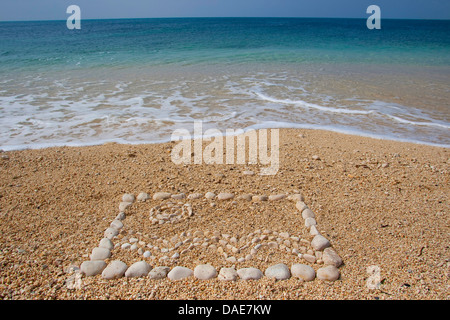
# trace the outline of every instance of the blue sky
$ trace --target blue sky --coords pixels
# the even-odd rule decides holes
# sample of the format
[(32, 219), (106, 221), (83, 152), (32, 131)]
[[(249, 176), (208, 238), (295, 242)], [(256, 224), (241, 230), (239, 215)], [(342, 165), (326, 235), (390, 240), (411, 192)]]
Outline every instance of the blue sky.
[(0, 21), (23, 20), (67, 20), (66, 8), (73, 3), (81, 8), (82, 19), (125, 18), (180, 17), (328, 17), (367, 18), (366, 9), (369, 5), (375, 4), (381, 8), (382, 18), (443, 19), (450, 19), (450, 0), (444, 0), (0, 0)]

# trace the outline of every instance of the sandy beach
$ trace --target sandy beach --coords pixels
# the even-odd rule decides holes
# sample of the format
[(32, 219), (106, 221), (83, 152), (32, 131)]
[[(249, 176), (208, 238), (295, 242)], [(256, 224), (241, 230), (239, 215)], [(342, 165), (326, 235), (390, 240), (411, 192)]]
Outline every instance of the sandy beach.
[[(375, 139), (323, 131), (280, 129), (280, 169), (274, 176), (259, 176), (260, 165), (223, 164), (177, 165), (171, 161), (171, 151), (175, 143), (135, 145), (108, 144), (85, 147), (64, 147), (4, 152), (0, 153), (0, 299), (271, 299), (275, 300), (326, 299), (448, 299), (450, 290), (450, 225), (448, 196), (450, 192), (449, 174), (450, 158), (449, 149), (415, 144)], [(180, 194), (230, 192), (236, 194), (266, 195), (302, 193), (305, 202), (315, 213), (320, 233), (326, 237), (345, 263), (339, 268), (340, 279), (333, 282), (318, 280), (304, 282), (294, 278), (277, 281), (264, 277), (260, 280), (244, 281), (199, 280), (193, 277), (178, 281), (137, 278), (104, 279), (99, 275), (82, 278), (81, 289), (67, 288), (68, 269), (89, 259), (89, 254), (103, 237), (103, 232), (119, 212), (118, 206), (124, 193), (131, 193), (137, 196), (140, 192)], [(284, 232), (311, 240), (300, 215), (290, 201), (256, 202), (237, 199), (225, 202), (201, 198), (182, 201), (191, 203), (194, 212), (193, 216), (173, 224), (152, 224), (149, 218), (150, 209), (162, 203), (153, 199), (133, 204), (124, 222), (125, 226), (113, 243), (121, 243), (133, 235), (143, 247), (159, 237), (167, 239), (183, 233), (228, 234), (239, 239), (250, 234), (263, 234), (264, 230)], [(156, 257), (145, 259), (137, 251), (113, 250), (108, 262), (118, 258), (128, 264), (144, 259), (151, 265), (184, 266), (192, 269), (198, 264), (209, 263), (219, 271), (221, 267), (256, 267), (263, 271), (269, 266), (279, 263), (302, 263), (296, 255), (280, 251), (260, 250), (251, 261), (230, 263), (210, 247), (197, 246), (162, 265)], [(368, 288), (369, 266), (378, 266), (380, 273), (379, 288)], [(245, 175), (243, 171), (254, 171), (256, 175)], [(313, 262), (312, 267), (316, 270), (322, 266)]]

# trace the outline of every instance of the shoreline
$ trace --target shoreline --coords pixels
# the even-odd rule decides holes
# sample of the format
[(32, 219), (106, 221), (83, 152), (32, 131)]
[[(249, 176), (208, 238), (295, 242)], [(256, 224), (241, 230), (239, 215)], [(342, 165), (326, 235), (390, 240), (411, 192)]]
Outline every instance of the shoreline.
[[(257, 173), (261, 166), (257, 164), (195, 165), (174, 165), (169, 156), (174, 143), (134, 144), (107, 143), (102, 145), (19, 150), (0, 153), (7, 156), (0, 158), (0, 261), (3, 267), (0, 273), (0, 298), (8, 299), (290, 299), (448, 299), (450, 269), (450, 251), (445, 245), (450, 239), (448, 208), (450, 152), (447, 148), (370, 138), (326, 131), (303, 129), (280, 129), (280, 167), (276, 176), (244, 175), (244, 171), (251, 170)], [(297, 279), (278, 281), (263, 278), (255, 282), (239, 280), (235, 282), (213, 280), (201, 281), (191, 278), (179, 281), (125, 278), (106, 281), (100, 275), (83, 278), (82, 290), (67, 289), (68, 268), (73, 265), (80, 265), (97, 245), (105, 228), (118, 212), (117, 205), (124, 193), (146, 192), (152, 195), (157, 192), (186, 193), (227, 192), (257, 194), (295, 193), (296, 189), (304, 195), (305, 201), (316, 214), (321, 233), (326, 236), (344, 261), (340, 279), (334, 282), (321, 281), (301, 282)], [(290, 216), (292, 208), (279, 204), (268, 203), (266, 207), (237, 200), (235, 204), (219, 204), (210, 208), (207, 201), (193, 200), (192, 205), (197, 214), (191, 220), (159, 229), (131, 219), (145, 216), (157, 202), (145, 203), (131, 213), (129, 230), (142, 237), (148, 232), (170, 235), (189, 230), (213, 231), (215, 227), (224, 232), (234, 226), (230, 231), (245, 234), (266, 228), (293, 233), (304, 231), (301, 224)], [(228, 264), (215, 254), (198, 250), (185, 255), (169, 267), (188, 265), (199, 261), (213, 264), (217, 269)], [(271, 264), (299, 262), (295, 256), (275, 253), (256, 260), (262, 271)], [(380, 289), (369, 289), (367, 267), (377, 265), (381, 269)], [(112, 259), (123, 256), (130, 263), (143, 258), (134, 253), (114, 251)], [(153, 266), (160, 265), (158, 261), (146, 260)], [(321, 266), (313, 264), (315, 271)]]
[[(404, 139), (362, 132), (358, 130), (332, 129), (326, 129), (318, 125), (300, 125), (296, 126), (292, 124), (284, 124), (280, 125), (278, 122), (278, 126), (273, 126), (269, 124), (256, 125), (252, 125), (243, 129), (245, 132), (249, 130), (272, 129), (287, 130), (309, 130), (335, 133), (384, 141), (391, 142), (405, 143), (417, 145), (449, 149), (450, 148), (450, 144), (443, 144), (433, 143), (415, 140)], [(30, 145), (26, 145), (0, 146), (0, 151), (7, 152), (14, 151), (35, 150), (39, 150), (51, 148), (56, 148), (73, 147), (77, 148), (99, 146), (111, 143), (125, 145), (147, 145), (164, 144), (172, 142), (170, 138), (153, 141), (127, 141), (123, 139), (107, 139), (96, 142), (78, 143), (42, 143)], [(193, 136), (189, 138), (193, 140), (203, 137), (201, 136)], [(226, 137), (231, 135), (223, 134), (219, 137)], [(203, 135), (204, 138), (210, 138), (211, 136)]]

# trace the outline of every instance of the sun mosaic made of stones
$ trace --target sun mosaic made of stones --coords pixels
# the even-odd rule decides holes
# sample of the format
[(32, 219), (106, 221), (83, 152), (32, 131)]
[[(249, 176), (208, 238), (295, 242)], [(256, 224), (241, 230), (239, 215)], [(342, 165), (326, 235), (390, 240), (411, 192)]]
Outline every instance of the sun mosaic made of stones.
[[(189, 195), (158, 192), (151, 197), (142, 191), (136, 198), (133, 194), (124, 194), (119, 205), (119, 213), (104, 232), (98, 246), (93, 249), (88, 261), (84, 261), (80, 267), (72, 266), (69, 271), (70, 276), (66, 281), (66, 286), (70, 289), (80, 288), (82, 283), (81, 278), (99, 275), (105, 279), (117, 279), (123, 277), (148, 277), (152, 279), (168, 278), (174, 281), (193, 276), (198, 279), (205, 280), (216, 278), (223, 281), (250, 280), (258, 280), (264, 276), (278, 280), (283, 280), (295, 277), (302, 281), (312, 281), (316, 278), (328, 281), (334, 281), (340, 278), (339, 267), (344, 263), (337, 252), (332, 248), (329, 240), (319, 233), (315, 214), (306, 204), (302, 194), (253, 195), (245, 194), (237, 196), (233, 193), (193, 193)], [(146, 202), (151, 199), (160, 203), (150, 208), (148, 219), (152, 225), (174, 224), (182, 222), (193, 217), (195, 213), (191, 204), (180, 202), (186, 200), (203, 199), (225, 201), (243, 200), (260, 203), (287, 200), (294, 203), (303, 220), (304, 226), (313, 237), (312, 241), (284, 232), (278, 232), (265, 229), (258, 229), (248, 234), (237, 237), (227, 233), (203, 231), (185, 231), (166, 239), (152, 235), (153, 244), (139, 240), (138, 236), (124, 237), (120, 240), (118, 236), (126, 225), (127, 213), (135, 202)], [(251, 267), (235, 269), (234, 265), (252, 260), (259, 250), (264, 247), (284, 253), (294, 255), (301, 259), (302, 263), (293, 264), (291, 268), (281, 263), (270, 266), (263, 272), (257, 268)], [(226, 264), (221, 266), (213, 266), (209, 264), (199, 264), (192, 270), (183, 266), (176, 266), (172, 269), (166, 264), (172, 264), (195, 247), (214, 251), (225, 260)], [(138, 253), (143, 259), (129, 266), (120, 260), (112, 260), (119, 250)], [(144, 259), (153, 259), (152, 263), (161, 265), (153, 269)], [(323, 266), (316, 270), (306, 263), (312, 264), (317, 263)], [(106, 260), (112, 261), (107, 265)], [(225, 266), (233, 263), (232, 267)], [(132, 215), (127, 219), (133, 219)]]

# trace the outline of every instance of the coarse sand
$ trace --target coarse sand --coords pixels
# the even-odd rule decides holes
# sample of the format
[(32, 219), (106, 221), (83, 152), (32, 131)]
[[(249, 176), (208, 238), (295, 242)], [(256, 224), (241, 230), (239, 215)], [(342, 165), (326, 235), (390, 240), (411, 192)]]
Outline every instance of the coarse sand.
[[(316, 130), (280, 129), (280, 169), (274, 176), (258, 175), (264, 164), (173, 164), (170, 153), (176, 143), (129, 145), (110, 143), (97, 146), (52, 148), (4, 152), (0, 153), (0, 298), (5, 299), (287, 299), (448, 299), (450, 291), (450, 265), (449, 172), (450, 158), (448, 149), (409, 143), (389, 141)], [(81, 266), (103, 237), (103, 232), (119, 212), (118, 207), (123, 194), (147, 192), (150, 196), (157, 192), (184, 193), (212, 193), (229, 192), (236, 194), (271, 195), (297, 192), (303, 193), (306, 203), (315, 213), (319, 232), (326, 237), (345, 263), (339, 269), (342, 277), (334, 282), (318, 280), (303, 282), (296, 278), (276, 281), (265, 277), (259, 280), (243, 281), (198, 280), (193, 277), (178, 281), (135, 278), (103, 279), (100, 275), (82, 278), (81, 289), (69, 289), (66, 284), (69, 266)], [(265, 229), (308, 237), (303, 220), (291, 201), (255, 202), (240, 200), (222, 201), (202, 199), (182, 200), (191, 203), (194, 215), (175, 224), (152, 225), (148, 217), (151, 208), (158, 205), (158, 201), (135, 202), (123, 223), (128, 234), (148, 243), (152, 235), (167, 239), (183, 232), (214, 231), (239, 237)], [(221, 267), (257, 267), (264, 271), (269, 265), (303, 263), (294, 255), (281, 252), (275, 253), (261, 250), (251, 262), (229, 263), (221, 256), (204, 247), (199, 246), (180, 256), (176, 263), (169, 261), (167, 265), (172, 268), (177, 265), (193, 268), (198, 264), (209, 263), (219, 271)], [(144, 258), (136, 252), (120, 252), (106, 261), (120, 259), (129, 265)], [(379, 288), (370, 287), (373, 265), (380, 273)], [(153, 267), (160, 265), (157, 259), (146, 259)], [(321, 265), (310, 264), (316, 271)], [(122, 234), (112, 242), (121, 241)]]

